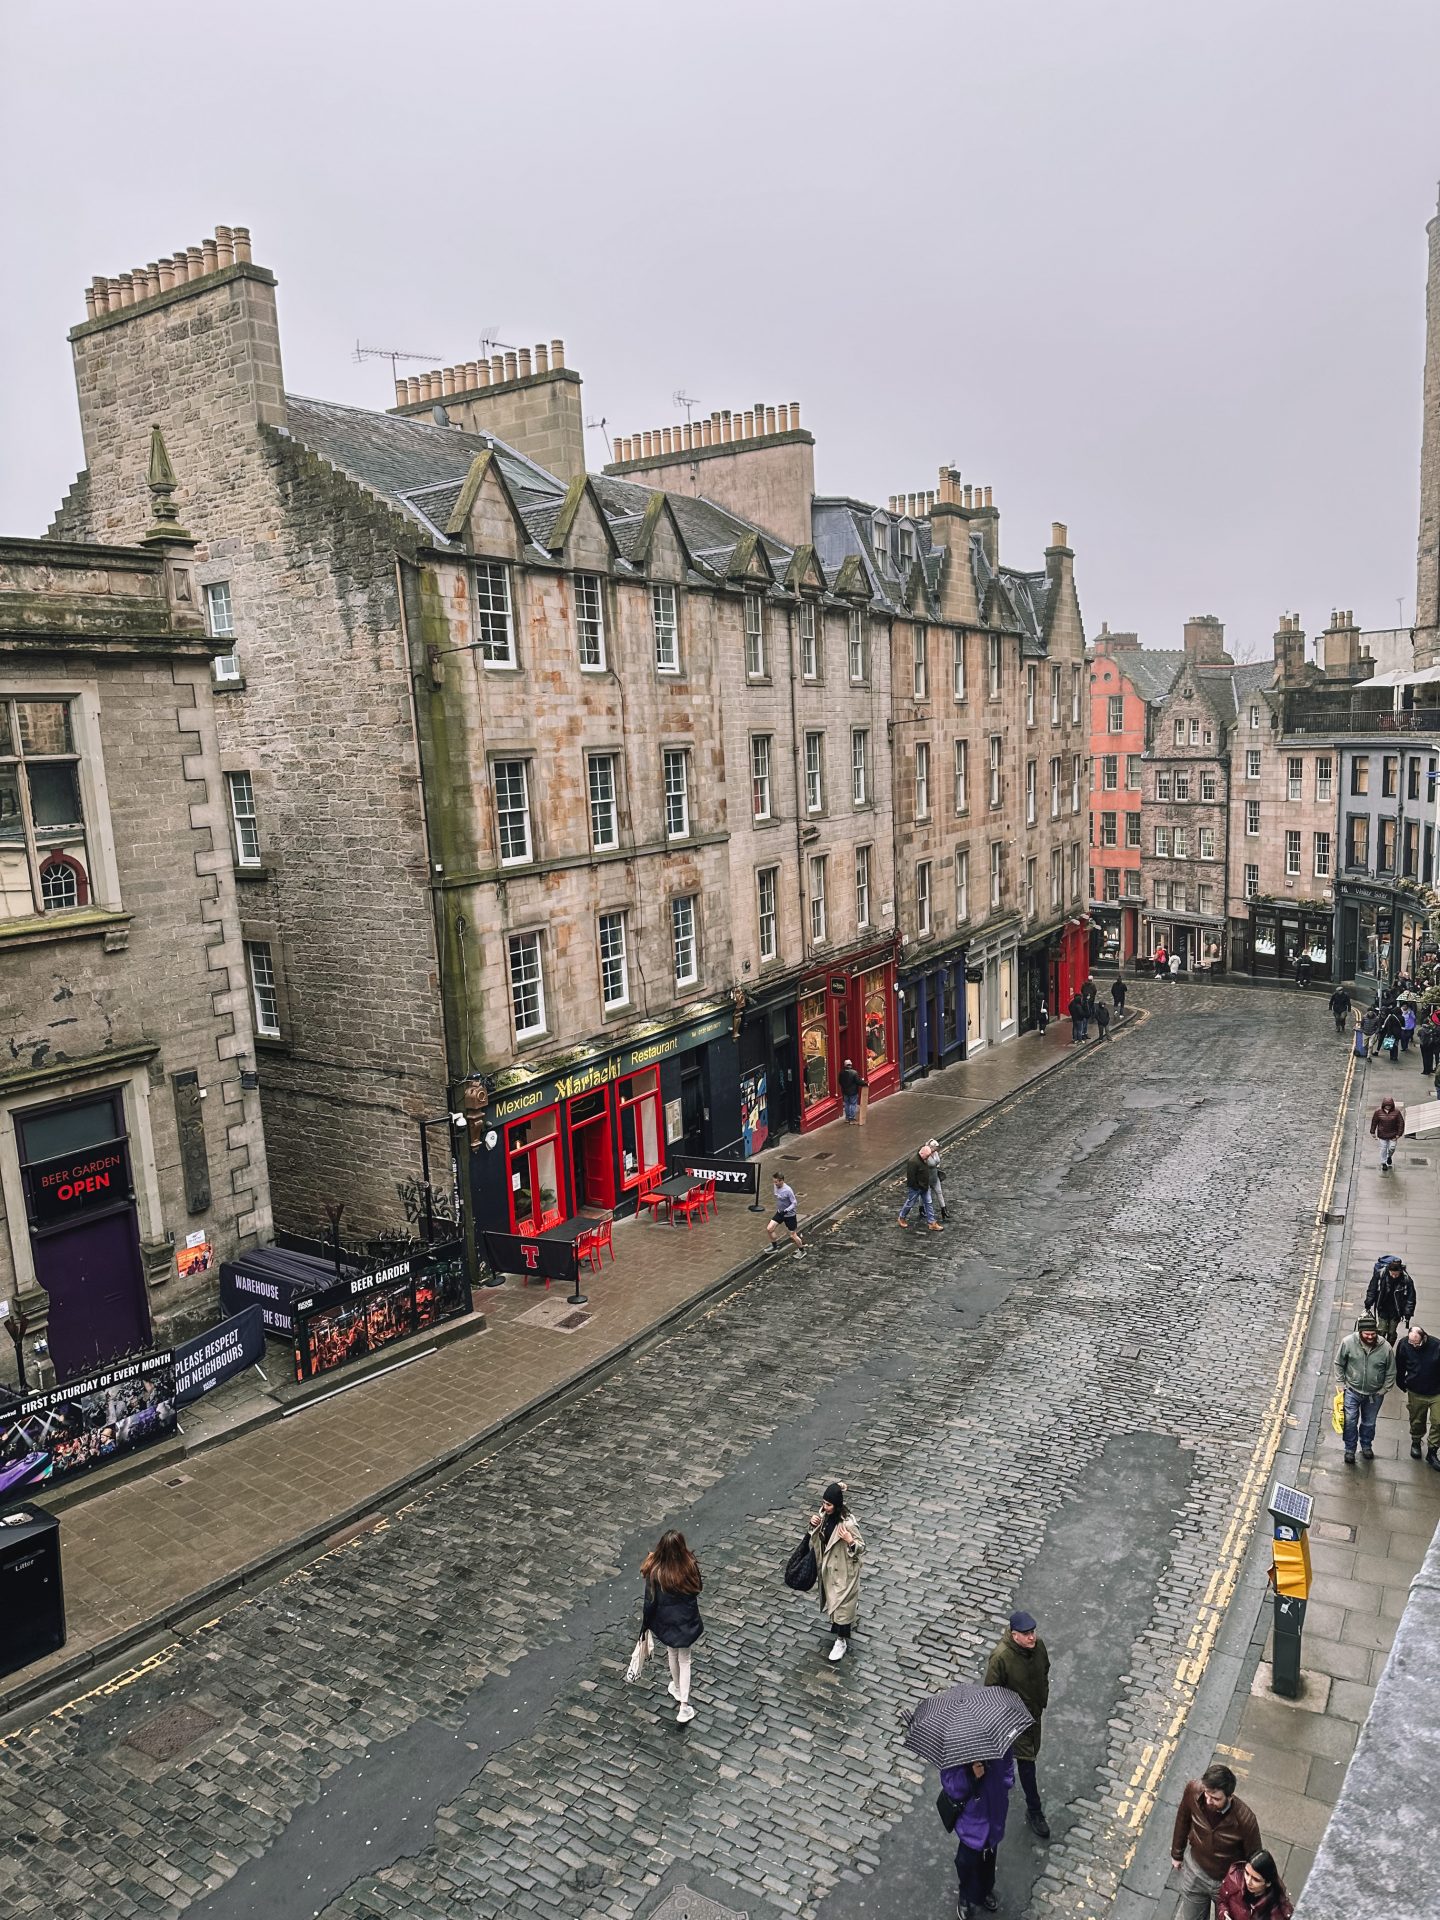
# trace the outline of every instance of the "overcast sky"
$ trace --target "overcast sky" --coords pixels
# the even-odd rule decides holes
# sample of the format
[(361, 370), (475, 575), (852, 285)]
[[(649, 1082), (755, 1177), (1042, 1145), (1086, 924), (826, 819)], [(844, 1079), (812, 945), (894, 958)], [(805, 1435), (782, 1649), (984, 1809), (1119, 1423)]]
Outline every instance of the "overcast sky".
[(797, 400), (816, 438), (819, 488), (871, 498), (934, 486), (941, 461), (994, 490), (1006, 561), (1038, 566), (1052, 518), (1068, 522), (1087, 629), (1136, 627), (1149, 646), (1176, 646), (1187, 613), (1216, 612), (1241, 651), (1266, 650), (1281, 611), (1298, 611), (1312, 636), (1338, 603), (1377, 627), (1413, 618), (1426, 240), (1440, 173), (1440, 7), (1435, 0), (1212, 0), (1185, 8), (1165, 0), (869, 0), (549, 0), (546, 6), (255, 0), (150, 11), (89, 0), (5, 0), (0, 9), (0, 425), (0, 533), (41, 533), (82, 461), (65, 331), (83, 316), (83, 286), (237, 223), (251, 226), (256, 259), (276, 272), (289, 389), (383, 408), (391, 400), (389, 363), (352, 360), (354, 344), (475, 358), (482, 333), (518, 346), (560, 335), (585, 381), (586, 415), (616, 435), (680, 419), (676, 389), (710, 409)]

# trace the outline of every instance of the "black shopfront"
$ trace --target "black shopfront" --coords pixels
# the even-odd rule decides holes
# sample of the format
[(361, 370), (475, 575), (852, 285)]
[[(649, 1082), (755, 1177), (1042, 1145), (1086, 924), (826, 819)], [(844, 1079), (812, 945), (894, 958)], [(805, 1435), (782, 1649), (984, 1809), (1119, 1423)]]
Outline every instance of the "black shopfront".
[(899, 1017), (902, 1077), (907, 1081), (964, 1058), (966, 1035), (966, 949), (964, 945), (928, 959), (923, 967), (899, 974)]
[[(1251, 902), (1248, 923), (1238, 922), (1235, 931), (1245, 934), (1245, 969), (1255, 977), (1294, 980), (1300, 959), (1308, 959), (1312, 976), (1317, 982), (1333, 978), (1333, 911), (1329, 906), (1258, 900)], [(1232, 949), (1232, 965), (1240, 963)]]
[(491, 1090), (481, 1144), (471, 1154), (472, 1189), (479, 1230), (531, 1237), (545, 1232), (581, 1212), (631, 1212), (643, 1177), (666, 1167), (668, 1148), (679, 1147), (698, 1154), (738, 1153), (741, 1149), (740, 1079), (732, 1013), (728, 1008), (682, 1027), (641, 1037), (610, 1053), (597, 1053), (562, 1070), (522, 1081), (511, 1075)]

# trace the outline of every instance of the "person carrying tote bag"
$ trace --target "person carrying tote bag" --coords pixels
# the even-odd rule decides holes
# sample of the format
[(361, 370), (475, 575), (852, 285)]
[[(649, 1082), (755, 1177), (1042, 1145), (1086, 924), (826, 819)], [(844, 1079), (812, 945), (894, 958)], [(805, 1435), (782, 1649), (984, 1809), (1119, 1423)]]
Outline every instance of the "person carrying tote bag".
[(809, 1543), (818, 1563), (820, 1606), (830, 1619), (835, 1638), (827, 1658), (833, 1663), (844, 1659), (857, 1616), (861, 1558), (864, 1552), (863, 1538), (846, 1501), (845, 1484), (834, 1480), (824, 1490), (820, 1512), (810, 1515)]
[(695, 1711), (690, 1702), (692, 1648), (704, 1632), (697, 1599), (704, 1585), (698, 1563), (680, 1531), (665, 1532), (640, 1567), (645, 1588), (642, 1633), (665, 1647), (670, 1674), (668, 1691), (678, 1704), (676, 1718), (681, 1725), (693, 1719)]

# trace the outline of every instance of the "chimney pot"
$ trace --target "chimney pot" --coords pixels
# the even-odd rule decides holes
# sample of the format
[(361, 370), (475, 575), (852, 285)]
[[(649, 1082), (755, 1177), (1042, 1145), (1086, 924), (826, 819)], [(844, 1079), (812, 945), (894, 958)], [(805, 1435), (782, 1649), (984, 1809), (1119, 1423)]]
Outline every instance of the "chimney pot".
[(138, 267), (132, 270), (133, 301), (137, 304), (148, 297), (146, 268)]
[(733, 417), (729, 410), (722, 410), (722, 442), (726, 444), (732, 443), (734, 438), (734, 424)]
[(203, 251), (198, 244), (187, 249), (189, 265), (188, 276), (191, 281), (203, 277), (204, 271)]
[(1055, 547), (1068, 547), (1068, 529), (1064, 523), (1056, 522), (1052, 524), (1052, 535), (1051, 544)]
[(503, 383), (505, 377), (504, 360), (503, 354), (497, 353), (491, 356), (490, 363), (491, 379), (494, 384)]
[(174, 284), (178, 286), (187, 283), (189, 276), (189, 267), (187, 249), (182, 248), (177, 250), (173, 256), (173, 272)]
[(534, 350), (534, 366), (537, 374), (543, 374), (549, 371), (549, 349), (545, 343), (537, 343)]
[(217, 225), (215, 233), (218, 263), (220, 268), (224, 269), (233, 265), (235, 255), (233, 231), (229, 226)]
[(218, 267), (218, 254), (216, 240), (212, 237), (208, 237), (201, 243), (202, 249), (202, 270), (206, 274), (215, 272)]
[(967, 483), (963, 488), (963, 505), (968, 508), (972, 505), (972, 485)]
[(668, 454), (673, 451), (672, 444), (672, 434), (670, 428), (663, 428), (661, 432), (661, 451)]
[(119, 297), (119, 303), (122, 308), (127, 308), (133, 304), (133, 285), (131, 273), (126, 272), (118, 275)]
[(782, 403), (778, 409), (777, 423), (779, 432), (784, 433), (789, 431), (789, 414), (788, 403)]
[(650, 431), (642, 431), (640, 437), (642, 458), (650, 457), (652, 450), (652, 435)]
[(396, 405), (402, 407), (407, 404), (408, 392), (408, 382), (404, 377), (395, 376), (395, 391)]
[(563, 369), (565, 364), (563, 340), (553, 339), (550, 343), (550, 360), (552, 369)]
[(754, 418), (753, 409), (743, 411), (740, 438), (746, 441), (754, 438)]
[(699, 444), (703, 447), (709, 447), (712, 443), (712, 420), (707, 418), (698, 423), (700, 438)]
[(800, 410), (799, 403), (793, 401), (790, 405), (791, 431), (800, 430)]
[(777, 429), (777, 415), (775, 407), (767, 406), (765, 414), (765, 431), (767, 435), (773, 435)]
[(514, 381), (518, 376), (518, 365), (516, 351), (506, 351), (503, 357), (504, 376), (507, 381)]
[(245, 226), (236, 226), (233, 230), (234, 250), (236, 263), (250, 263), (252, 259), (250, 230)]
[(528, 348), (519, 350), (518, 359), (518, 374), (520, 378), (530, 378), (532, 374), (532, 357), (531, 352)]
[(97, 313), (97, 297), (94, 285), (89, 285), (84, 290), (84, 297), (87, 320), (95, 318)]
[(464, 391), (473, 391), (478, 384), (478, 369), (477, 362), (465, 362), (463, 366), (464, 386)]

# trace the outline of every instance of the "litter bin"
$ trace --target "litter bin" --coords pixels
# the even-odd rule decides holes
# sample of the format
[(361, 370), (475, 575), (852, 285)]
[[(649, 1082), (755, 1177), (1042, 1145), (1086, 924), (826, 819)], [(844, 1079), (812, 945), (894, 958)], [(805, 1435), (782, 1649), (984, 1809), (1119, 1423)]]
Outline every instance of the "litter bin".
[(66, 1640), (58, 1519), (28, 1503), (5, 1504), (0, 1498), (0, 1675), (12, 1673), (61, 1648)]
[(1311, 1583), (1308, 1531), (1313, 1509), (1312, 1497), (1277, 1481), (1273, 1486), (1268, 1507), (1273, 1523), (1271, 1582), (1274, 1593), (1272, 1656), (1272, 1691), (1285, 1698), (1298, 1698), (1300, 1690), (1302, 1631)]

